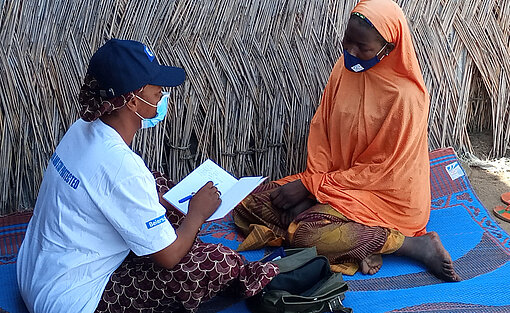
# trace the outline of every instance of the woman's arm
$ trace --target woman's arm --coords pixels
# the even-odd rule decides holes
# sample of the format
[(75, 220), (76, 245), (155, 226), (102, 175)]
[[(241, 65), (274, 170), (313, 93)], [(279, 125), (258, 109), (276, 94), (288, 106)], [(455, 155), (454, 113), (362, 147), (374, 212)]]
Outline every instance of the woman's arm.
[(188, 253), (195, 239), (200, 227), (217, 209), (221, 202), (217, 189), (212, 182), (209, 182), (196, 193), (190, 201), (188, 213), (181, 223), (180, 227), (176, 230), (177, 238), (174, 242), (162, 250), (150, 255), (151, 259), (160, 266), (170, 269), (180, 262), (183, 257)]

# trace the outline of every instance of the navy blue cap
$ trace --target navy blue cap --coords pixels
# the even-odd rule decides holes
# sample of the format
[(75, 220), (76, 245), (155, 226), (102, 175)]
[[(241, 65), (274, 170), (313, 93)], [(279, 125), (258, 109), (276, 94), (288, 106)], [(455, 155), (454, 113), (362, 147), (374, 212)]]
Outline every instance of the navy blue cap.
[(101, 96), (107, 98), (111, 98), (129, 93), (149, 84), (164, 87), (172, 87), (177, 86), (183, 83), (185, 79), (185, 72), (182, 68), (160, 65), (153, 52), (145, 45), (137, 41), (127, 40), (111, 39), (96, 51), (90, 60), (87, 73), (93, 76), (98, 81)]

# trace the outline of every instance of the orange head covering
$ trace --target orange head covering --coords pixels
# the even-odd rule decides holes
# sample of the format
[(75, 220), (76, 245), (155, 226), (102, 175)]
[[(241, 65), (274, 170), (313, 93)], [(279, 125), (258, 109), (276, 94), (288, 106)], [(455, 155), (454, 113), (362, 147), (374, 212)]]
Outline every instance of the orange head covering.
[[(352, 12), (358, 12), (366, 16), (386, 41), (395, 44), (394, 50), (387, 56), (383, 66), (378, 66), (378, 70), (386, 71), (386, 76), (391, 75), (396, 75), (405, 76), (408, 80), (413, 81), (422, 92), (427, 93), (426, 89), (412, 42), (411, 35), (405, 16), (399, 6), (393, 0), (366, 0), (358, 3)], [(393, 72), (388, 74), (387, 70)]]
[(287, 177), (277, 182), (284, 183), (300, 178), (306, 187), (321, 203), (328, 203), (349, 219), (370, 226), (379, 226), (397, 229), (407, 236), (424, 235), (430, 212), (430, 190), (427, 127), (429, 97), (419, 67), (406, 19), (397, 4), (390, 0), (363, 0), (353, 9), (369, 19), (385, 40), (394, 44), (395, 48), (375, 66), (362, 73), (349, 72), (345, 67), (343, 56), (338, 60), (326, 85), (320, 105), (311, 123), (308, 141), (308, 158), (305, 172)]

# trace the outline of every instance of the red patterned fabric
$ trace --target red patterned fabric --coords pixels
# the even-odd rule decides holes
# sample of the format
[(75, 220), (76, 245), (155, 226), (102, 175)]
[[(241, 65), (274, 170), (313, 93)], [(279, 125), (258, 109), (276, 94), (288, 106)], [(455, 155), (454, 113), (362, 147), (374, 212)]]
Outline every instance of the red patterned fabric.
[(464, 191), (469, 189), (464, 179), (458, 179), (452, 180), (446, 169), (446, 165), (459, 162), (455, 152), (452, 148), (445, 148), (443, 149), (437, 149), (430, 153), (431, 173), (430, 171), (431, 189), (431, 198), (436, 199), (453, 194)]
[(32, 211), (27, 212), (18, 213), (0, 217), (0, 265), (15, 263), (19, 249), (25, 234), (28, 223), (32, 215)]
[[(196, 239), (188, 254), (171, 270), (160, 267), (152, 262), (148, 256), (140, 257), (130, 254), (117, 270), (112, 275), (106, 287), (101, 300), (95, 313), (110, 312), (196, 312), (200, 304), (210, 299), (227, 288), (238, 296), (243, 297), (252, 296), (261, 291), (266, 284), (279, 273), (277, 266), (271, 263), (248, 262), (238, 253), (220, 244), (209, 244)], [(158, 173), (153, 173), (156, 179), (158, 191), (163, 192), (173, 186), (172, 182), (166, 177)], [(167, 211), (167, 219), (177, 228), (183, 218), (183, 214), (168, 206)]]

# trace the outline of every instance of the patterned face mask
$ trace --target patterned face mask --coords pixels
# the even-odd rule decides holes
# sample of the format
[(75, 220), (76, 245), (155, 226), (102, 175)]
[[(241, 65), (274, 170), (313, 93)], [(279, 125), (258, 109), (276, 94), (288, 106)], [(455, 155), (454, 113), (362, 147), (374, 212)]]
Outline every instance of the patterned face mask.
[(344, 48), (344, 61), (345, 67), (349, 70), (353, 72), (361, 72), (365, 71), (374, 66), (378, 63), (383, 59), (385, 55), (379, 58), (379, 54), (387, 47), (387, 42), (376, 55), (372, 58), (368, 60), (362, 60), (351, 54)]
[(156, 107), (157, 111), (155, 116), (151, 118), (144, 118), (137, 112), (134, 113), (141, 119), (141, 128), (151, 128), (155, 126), (164, 119), (167, 113), (169, 94), (171, 93), (167, 92), (163, 92), (163, 95), (159, 101), (156, 105), (154, 105), (142, 98), (135, 94), (136, 97), (152, 107)]

